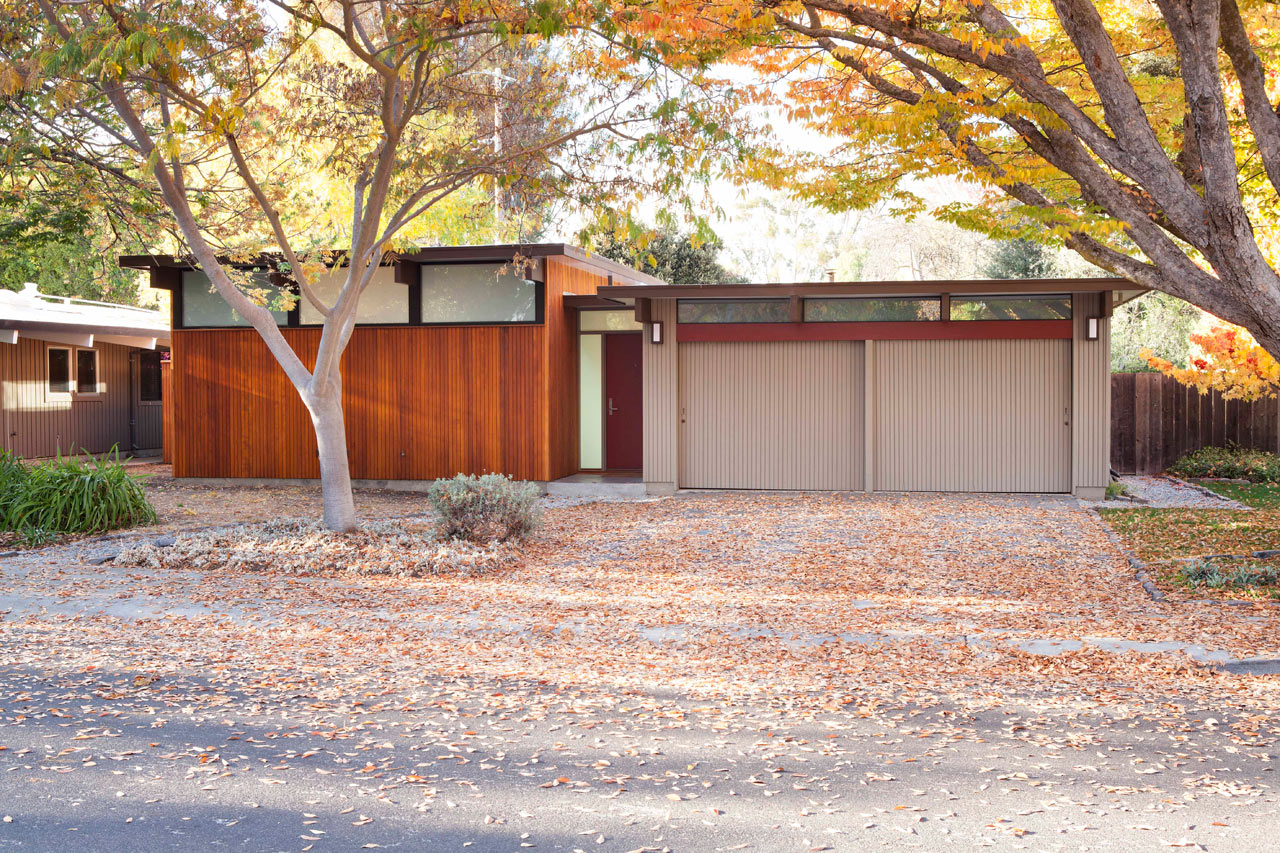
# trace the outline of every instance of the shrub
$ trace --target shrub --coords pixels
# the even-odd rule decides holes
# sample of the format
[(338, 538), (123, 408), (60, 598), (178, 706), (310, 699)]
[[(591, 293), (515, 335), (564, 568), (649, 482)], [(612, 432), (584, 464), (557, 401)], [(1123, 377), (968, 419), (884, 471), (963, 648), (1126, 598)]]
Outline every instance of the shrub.
[(438, 529), (442, 536), (479, 542), (498, 541), (524, 537), (535, 529), (541, 521), (537, 503), (540, 489), (533, 483), (513, 480), (501, 474), (487, 474), (480, 476), (458, 474), (455, 478), (437, 480), (429, 490), (428, 500), (440, 518)]
[(1202, 558), (1186, 563), (1182, 570), (1183, 577), (1189, 585), (1214, 589), (1256, 589), (1262, 587), (1276, 587), (1280, 582), (1280, 570), (1277, 566), (1253, 561), (1239, 561), (1233, 566), (1224, 564), (1221, 560)]
[(1169, 472), (1183, 477), (1240, 479), (1262, 483), (1280, 482), (1280, 457), (1270, 452), (1247, 449), (1232, 446), (1221, 448), (1203, 448), (1182, 457), (1170, 467)]
[(62, 457), (29, 467), (14, 497), (9, 502), (3, 519), (8, 530), (23, 531), (34, 528), (59, 533), (97, 532), (155, 522), (157, 518), (154, 508), (148, 503), (140, 478), (129, 474), (116, 455), (110, 458), (106, 454), (98, 458)]

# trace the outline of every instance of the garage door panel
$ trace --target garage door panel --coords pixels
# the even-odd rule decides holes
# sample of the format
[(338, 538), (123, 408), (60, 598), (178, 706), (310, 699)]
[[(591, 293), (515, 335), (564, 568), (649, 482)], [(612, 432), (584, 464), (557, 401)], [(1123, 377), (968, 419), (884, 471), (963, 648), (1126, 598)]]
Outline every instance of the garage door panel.
[(864, 405), (863, 343), (850, 341), (826, 342), (701, 342), (680, 344), (680, 385), (681, 431), (680, 486), (688, 488), (728, 488), (841, 490), (862, 488)]
[(1070, 492), (1070, 340), (986, 340), (982, 341), (877, 341), (873, 354), (874, 378), (873, 403), (875, 472), (873, 487), (885, 490), (1028, 492)]

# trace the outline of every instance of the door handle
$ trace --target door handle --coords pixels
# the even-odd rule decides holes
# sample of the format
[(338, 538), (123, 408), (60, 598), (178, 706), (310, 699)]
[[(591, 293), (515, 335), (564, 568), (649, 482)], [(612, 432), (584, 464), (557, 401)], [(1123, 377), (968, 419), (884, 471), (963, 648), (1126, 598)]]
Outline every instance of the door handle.
[(613, 399), (610, 397), (607, 404), (608, 405), (607, 412), (608, 415), (613, 415), (617, 410), (613, 403)]

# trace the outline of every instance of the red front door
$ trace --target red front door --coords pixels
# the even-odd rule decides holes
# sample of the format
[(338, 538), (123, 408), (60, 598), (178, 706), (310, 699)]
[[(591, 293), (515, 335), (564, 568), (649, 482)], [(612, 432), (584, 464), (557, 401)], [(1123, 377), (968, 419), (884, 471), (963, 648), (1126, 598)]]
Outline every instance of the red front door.
[(629, 334), (604, 334), (605, 437), (605, 468), (612, 470), (640, 470), (642, 466), (642, 338), (639, 333)]

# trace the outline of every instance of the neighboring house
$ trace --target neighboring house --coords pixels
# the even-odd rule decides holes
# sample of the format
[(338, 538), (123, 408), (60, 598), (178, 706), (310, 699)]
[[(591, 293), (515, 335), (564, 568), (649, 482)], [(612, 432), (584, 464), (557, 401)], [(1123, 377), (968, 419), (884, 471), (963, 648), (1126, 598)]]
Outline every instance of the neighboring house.
[(161, 358), (169, 342), (168, 317), (161, 311), (40, 294), (32, 283), (19, 293), (0, 289), (0, 425), (3, 429), (2, 449), (27, 458), (51, 457), (58, 454), (101, 453), (116, 448), (123, 455), (148, 455), (159, 452), (162, 442)]
[[(687, 488), (1053, 492), (1100, 496), (1108, 478), (1108, 319), (1113, 305), (1138, 293), (1126, 282), (1108, 279), (671, 286), (568, 245), (431, 248), (403, 255), (380, 271), (362, 298), (359, 321), (342, 364), (352, 477), (366, 481), (416, 481), (466, 472), (500, 471), (521, 479), (552, 481), (582, 472), (633, 472), (656, 494)], [(307, 412), (258, 335), (211, 292), (203, 273), (172, 257), (134, 256), (120, 262), (150, 272), (153, 286), (173, 291), (173, 463), (178, 477), (294, 479), (319, 476), (314, 437)], [(304, 359), (319, 343), (318, 315), (303, 304), (276, 317)], [(286, 279), (262, 269), (261, 286), (289, 286)], [(321, 282), (322, 297), (334, 295), (340, 275)]]

